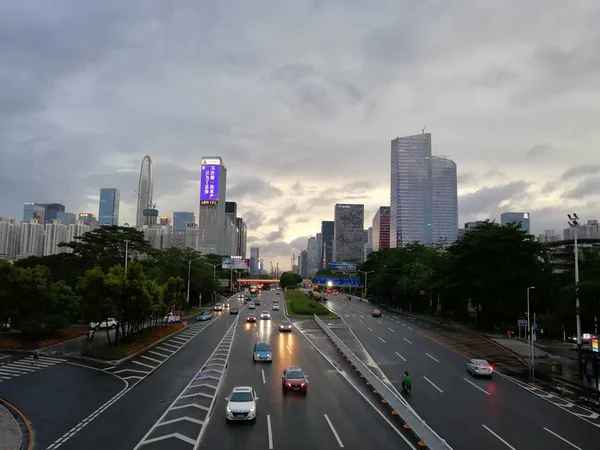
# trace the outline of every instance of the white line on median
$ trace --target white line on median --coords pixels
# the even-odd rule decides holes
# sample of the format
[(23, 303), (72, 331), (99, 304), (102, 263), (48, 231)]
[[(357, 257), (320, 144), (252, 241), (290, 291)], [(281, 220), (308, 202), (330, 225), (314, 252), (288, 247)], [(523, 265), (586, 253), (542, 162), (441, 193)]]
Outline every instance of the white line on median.
[(365, 323), (361, 320), (359, 320), (360, 323)]
[(466, 381), (466, 382), (470, 384), (481, 391), (488, 395), (492, 395), (489, 392), (478, 386), (476, 384), (469, 380), (465, 378), (462, 379)]
[(389, 328), (388, 328), (391, 332), (395, 332), (393, 329)]
[(324, 416), (329, 425), (331, 430), (335, 437), (339, 445), (339, 447), (344, 448), (344, 446), (338, 434), (329, 418), (327, 414), (324, 414)]
[(289, 353), (291, 354), (292, 352), (288, 345), (286, 345), (286, 347)]
[(267, 425), (269, 450), (272, 450), (273, 448), (273, 441), (272, 432), (270, 415), (267, 415)]
[(543, 427), (543, 429), (569, 445), (578, 450), (582, 450), (582, 449), (569, 441), (551, 430), (545, 427)]
[(369, 331), (373, 332), (371, 331), (374, 331), (369, 327), (367, 327)]
[(397, 352), (395, 352), (396, 354), (397, 355), (404, 361), (406, 362), (407, 360), (401, 355)]
[(434, 357), (428, 353), (425, 354), (433, 360), (439, 363), (440, 361), (438, 360)]
[(508, 448), (512, 450), (517, 450), (512, 446), (505, 440), (493, 431), (488, 427), (486, 425), (482, 424), (482, 427), (485, 429), (500, 441), (505, 444)]
[(443, 393), (443, 390), (441, 389), (430, 380), (426, 377), (424, 376), (423, 378), (428, 382), (441, 393)]
[(266, 381), (264, 369), (262, 369), (262, 378), (263, 384), (266, 384)]
[(381, 337), (378, 338), (384, 343), (386, 343), (385, 339), (384, 341)]
[(412, 342), (405, 338), (403, 338), (404, 340), (410, 344), (412, 344)]

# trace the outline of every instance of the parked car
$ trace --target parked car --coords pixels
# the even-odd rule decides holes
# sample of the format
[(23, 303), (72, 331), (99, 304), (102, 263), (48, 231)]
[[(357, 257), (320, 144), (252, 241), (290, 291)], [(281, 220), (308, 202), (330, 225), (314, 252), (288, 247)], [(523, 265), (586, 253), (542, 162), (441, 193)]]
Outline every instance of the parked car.
[(101, 329), (105, 329), (107, 328), (114, 329), (118, 326), (118, 322), (116, 319), (112, 318), (108, 318), (100, 322), (90, 322), (90, 328), (92, 328), (96, 330)]

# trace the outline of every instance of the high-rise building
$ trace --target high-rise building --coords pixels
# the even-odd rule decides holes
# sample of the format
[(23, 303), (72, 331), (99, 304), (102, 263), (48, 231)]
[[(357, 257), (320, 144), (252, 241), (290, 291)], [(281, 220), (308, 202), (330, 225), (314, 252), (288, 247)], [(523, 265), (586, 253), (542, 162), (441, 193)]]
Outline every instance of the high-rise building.
[(455, 162), (445, 157), (437, 156), (432, 156), (431, 162), (432, 168), (432, 242), (444, 242), (449, 245), (456, 241), (458, 234), (458, 200), (457, 177), (457, 168)]
[(158, 221), (158, 225), (167, 227), (170, 229), (172, 229), (172, 218), (169, 216), (159, 216)]
[(173, 212), (173, 231), (186, 231), (186, 223), (196, 223), (196, 217), (194, 212)]
[(299, 261), (299, 268), (300, 276), (304, 278), (308, 278), (308, 251), (306, 250), (302, 250), (300, 254)]
[(258, 276), (260, 273), (259, 267), (260, 253), (259, 247), (251, 247), (250, 250), (250, 275), (253, 276)]
[(591, 238), (600, 238), (600, 226), (598, 220), (588, 220), (586, 224), (582, 224), (578, 227), (574, 228), (567, 228), (563, 230), (563, 236), (564, 240), (573, 240), (575, 236), (576, 231), (578, 239)]
[(163, 250), (171, 247), (172, 230), (170, 225), (164, 224), (156, 224), (154, 225), (143, 225), (141, 230), (144, 234), (145, 239), (149, 242), (152, 247), (159, 250)]
[(344, 261), (349, 260), (362, 261), (364, 256), (364, 245), (365, 241), (364, 222), (364, 205), (360, 204), (336, 204), (334, 218), (333, 261)]
[[(68, 242), (75, 241), (77, 237), (81, 236), (90, 231), (91, 231), (90, 225), (86, 225), (83, 221), (76, 221), (75, 223), (68, 226)], [(72, 250), (67, 248), (65, 251), (71, 254)]]
[(98, 221), (96, 217), (93, 213), (80, 213), (79, 216), (78, 220), (84, 224), (89, 226), (92, 231), (98, 227)]
[(43, 205), (36, 203), (28, 202), (24, 204), (23, 222), (29, 223), (33, 219), (38, 220), (40, 224), (44, 224), (44, 217), (45, 209)]
[(43, 254), (45, 256), (54, 255), (60, 253), (64, 253), (66, 248), (57, 246), (61, 243), (66, 243), (68, 240), (68, 226), (61, 223), (59, 219), (54, 219), (52, 223), (45, 223)]
[(28, 222), (24, 222), (20, 224), (19, 247), (17, 258), (25, 258), (33, 256), (39, 257), (43, 256), (44, 238), (44, 226), (36, 219), (32, 219)]
[(334, 221), (322, 221), (321, 225), (322, 245), (322, 258), (321, 269), (329, 269), (330, 264), (333, 260), (333, 244), (335, 224)]
[[(136, 227), (140, 228), (144, 225), (150, 225), (155, 223), (156, 219), (156, 215), (148, 215), (149, 211), (154, 210), (153, 195), (154, 180), (153, 177), (153, 164), (151, 156), (147, 155), (142, 159), (137, 194), (137, 204)], [(146, 210), (146, 216), (144, 213)]]
[(48, 204), (40, 204), (44, 209), (44, 219), (43, 224), (47, 224), (51, 223), (58, 218), (56, 214), (65, 212), (65, 206), (61, 204), (57, 203), (50, 203)]
[(200, 192), (199, 212), (198, 221), (199, 227), (198, 250), (205, 254), (226, 254), (226, 216), (225, 212), (226, 184), (227, 169), (221, 157), (218, 156), (202, 157)]
[(366, 260), (368, 257), (373, 251), (373, 229), (374, 228), (370, 227), (365, 231), (365, 240), (364, 249), (363, 260)]
[(98, 222), (100, 226), (107, 225), (119, 225), (119, 219), (120, 193), (119, 189), (110, 188), (100, 188), (100, 194), (99, 207)]
[(530, 214), (525, 212), (506, 212), (501, 214), (501, 225), (506, 225), (510, 223), (519, 223), (521, 230), (528, 234), (531, 234), (530, 229), (531, 231), (530, 224)]
[(323, 266), (323, 244), (322, 233), (317, 233), (316, 235), (318, 250), (318, 270), (321, 270)]
[(66, 225), (68, 226), (72, 224), (76, 224), (77, 218), (76, 214), (67, 212), (58, 212), (56, 216), (57, 219), (61, 221), (61, 223)]
[(306, 276), (310, 277), (314, 277), (319, 269), (318, 252), (318, 245), (316, 237), (310, 237), (307, 242), (307, 274)]
[(236, 218), (226, 213), (225, 224), (225, 247), (221, 254), (232, 256), (236, 256), (239, 231), (237, 225)]
[(373, 251), (378, 251), (390, 247), (390, 206), (380, 206), (375, 215), (372, 222), (372, 247)]
[(247, 249), (247, 226), (243, 219), (244, 218), (237, 217), (236, 222), (238, 229), (238, 237), (237, 250), (236, 255), (241, 256), (244, 260), (246, 257)]
[(559, 234), (555, 233), (555, 230), (545, 230), (543, 234), (538, 235), (538, 242), (545, 243), (556, 242), (562, 240), (562, 236)]
[(416, 241), (425, 244), (432, 244), (432, 196), (431, 133), (396, 138), (391, 141), (391, 187), (390, 210), (390, 246), (394, 248), (403, 246)]
[(190, 222), (186, 222), (185, 238), (185, 242), (184, 244), (185, 248), (189, 248), (194, 250), (198, 250), (198, 243), (200, 230), (198, 224)]
[(225, 213), (228, 214), (233, 215), (231, 216), (237, 217), (237, 203), (235, 202), (225, 202)]
[(20, 230), (19, 225), (14, 219), (11, 219), (0, 217), (0, 260), (14, 260), (19, 252), (19, 234)]

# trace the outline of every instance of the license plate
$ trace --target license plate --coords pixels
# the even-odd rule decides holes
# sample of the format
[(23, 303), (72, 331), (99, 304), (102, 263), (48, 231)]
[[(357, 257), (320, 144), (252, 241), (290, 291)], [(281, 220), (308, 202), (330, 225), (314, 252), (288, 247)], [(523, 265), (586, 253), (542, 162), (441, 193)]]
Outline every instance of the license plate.
[(298, 391), (299, 389), (299, 387), (293, 387), (294, 392), (295, 391)]
[(238, 418), (242, 418), (246, 415), (242, 414), (236, 414), (235, 417)]

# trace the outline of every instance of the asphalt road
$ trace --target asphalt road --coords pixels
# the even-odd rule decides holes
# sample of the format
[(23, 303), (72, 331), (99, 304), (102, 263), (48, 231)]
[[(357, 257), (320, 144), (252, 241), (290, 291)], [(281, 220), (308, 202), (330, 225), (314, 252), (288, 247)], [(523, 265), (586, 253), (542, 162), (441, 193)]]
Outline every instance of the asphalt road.
[[(455, 449), (472, 448), (499, 449), (542, 448), (546, 450), (561, 449), (597, 449), (600, 441), (600, 422), (591, 423), (580, 418), (574, 413), (586, 413), (584, 409), (568, 405), (563, 409), (525, 390), (516, 383), (495, 373), (492, 380), (472, 378), (465, 370), (465, 358), (446, 347), (443, 342), (438, 343), (423, 335), (421, 325), (400, 315), (384, 312), (384, 317), (379, 320), (370, 316), (375, 307), (365, 302), (348, 301), (343, 297), (329, 296), (328, 306), (342, 317), (396, 388), (400, 389), (402, 375), (406, 369), (412, 374), (413, 389), (408, 401), (420, 416)], [(554, 398), (554, 403), (561, 403)]]
[[(354, 449), (376, 448), (381, 449), (394, 449), (409, 448), (388, 423), (378, 415), (330, 363), (296, 330), (290, 333), (280, 333), (277, 328), (280, 321), (285, 319), (283, 311), (271, 311), (271, 305), (275, 292), (263, 292), (261, 307), (257, 307), (256, 314), (268, 309), (271, 313), (273, 320), (261, 320), (256, 324), (247, 324), (245, 320), (248, 311), (244, 310), (240, 318), (229, 359), (229, 364), (216, 402), (214, 411), (205, 429), (199, 448), (206, 449), (303, 449), (330, 449), (339, 448)], [(255, 423), (239, 423), (227, 424), (225, 418), (225, 399), (235, 386), (251, 386), (256, 390), (258, 397), (258, 416)], [(283, 394), (281, 388), (281, 375), (284, 367), (299, 365), (308, 376), (308, 396)], [(258, 341), (268, 342), (273, 349), (274, 361), (270, 363), (252, 363), (252, 346)], [(181, 447), (162, 446), (161, 449)]]

